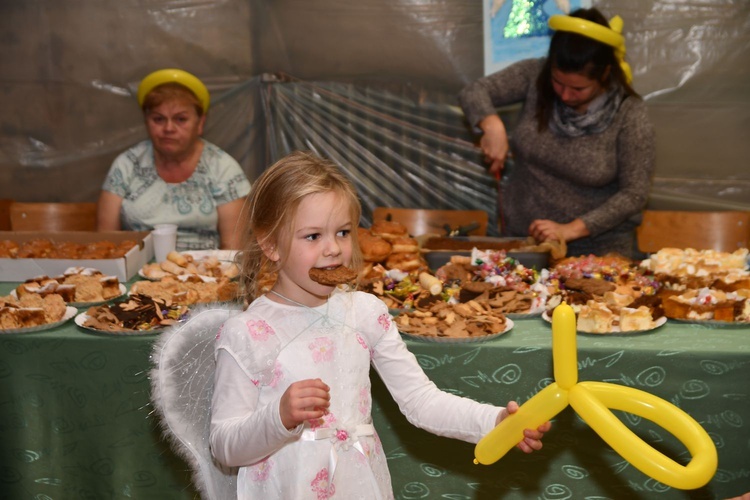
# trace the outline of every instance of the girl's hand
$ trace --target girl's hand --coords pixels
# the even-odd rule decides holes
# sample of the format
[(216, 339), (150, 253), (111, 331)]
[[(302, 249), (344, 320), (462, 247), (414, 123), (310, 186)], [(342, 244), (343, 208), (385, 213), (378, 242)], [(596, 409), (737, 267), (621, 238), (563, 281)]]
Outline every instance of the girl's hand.
[(484, 133), (480, 141), (480, 146), (485, 156), (485, 161), (490, 164), (489, 173), (499, 179), (509, 152), (509, 146), (508, 139), (505, 127), (501, 119), (496, 115), (491, 115), (484, 118), (479, 124)]
[[(524, 429), (524, 439), (516, 445), (519, 449), (526, 453), (531, 453), (535, 451), (541, 450), (543, 446), (542, 439), (545, 433), (549, 431), (551, 427), (551, 423), (548, 421), (534, 429)], [(520, 406), (514, 401), (510, 401), (502, 412), (498, 416), (496, 424), (508, 416), (517, 412)]]
[(327, 413), (327, 409), (330, 405), (330, 388), (321, 379), (308, 379), (295, 382), (290, 385), (281, 397), (279, 410), (282, 423), (288, 429), (292, 429), (307, 420), (322, 418)]
[(577, 219), (567, 224), (560, 224), (550, 220), (537, 219), (533, 221), (529, 227), (529, 233), (533, 238), (539, 242), (551, 240), (555, 240), (568, 242), (589, 235), (588, 230), (582, 220)]

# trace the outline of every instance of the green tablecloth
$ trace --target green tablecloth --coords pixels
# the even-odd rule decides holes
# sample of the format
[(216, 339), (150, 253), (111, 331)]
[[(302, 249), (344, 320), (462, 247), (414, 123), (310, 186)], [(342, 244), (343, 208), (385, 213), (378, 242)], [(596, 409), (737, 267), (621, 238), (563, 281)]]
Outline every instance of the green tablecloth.
[[(538, 498), (552, 500), (572, 498), (726, 498), (750, 491), (750, 328), (715, 328), (670, 322), (652, 333), (626, 336), (578, 335), (579, 379), (606, 381), (645, 390), (678, 405), (702, 424), (717, 445), (720, 460), (717, 473), (707, 487), (689, 493), (671, 489), (645, 476), (612, 451), (569, 407), (555, 419), (542, 451), (528, 456), (514, 450), (491, 466), (473, 465), (473, 445), (431, 435), (408, 424), (377, 377), (373, 377), (373, 416), (388, 459), (396, 498)], [(187, 465), (175, 456), (161, 436), (149, 402), (150, 348), (156, 337), (97, 336), (81, 330), (72, 322), (45, 332), (0, 336), (0, 498), (160, 498), (196, 498)], [(484, 343), (448, 344), (407, 341), (425, 371), (443, 389), (482, 401), (503, 404), (512, 398), (522, 403), (548, 384), (552, 378), (551, 328), (540, 318), (517, 320), (513, 331)], [(639, 435), (674, 459), (686, 461), (690, 455), (675, 438), (651, 422), (622, 414), (625, 423)], [(0, 295), (8, 293), (12, 284), (1, 283)]]

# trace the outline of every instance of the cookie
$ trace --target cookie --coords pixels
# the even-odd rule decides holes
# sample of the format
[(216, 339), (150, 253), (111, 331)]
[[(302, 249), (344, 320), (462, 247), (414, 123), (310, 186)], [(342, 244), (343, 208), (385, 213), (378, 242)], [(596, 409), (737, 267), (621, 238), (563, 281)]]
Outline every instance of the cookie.
[(332, 269), (310, 268), (309, 275), (312, 280), (320, 284), (330, 286), (341, 284), (348, 283), (356, 279), (358, 273), (344, 266), (339, 266), (339, 267)]

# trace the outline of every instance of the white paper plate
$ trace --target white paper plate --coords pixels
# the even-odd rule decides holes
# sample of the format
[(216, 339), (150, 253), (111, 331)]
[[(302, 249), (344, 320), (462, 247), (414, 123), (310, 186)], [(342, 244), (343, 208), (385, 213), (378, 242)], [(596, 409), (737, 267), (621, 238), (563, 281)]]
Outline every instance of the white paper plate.
[(427, 342), (442, 343), (468, 343), (483, 342), (500, 336), (506, 333), (512, 329), (514, 325), (513, 321), (506, 316), (506, 322), (505, 329), (502, 331), (494, 334), (472, 337), (468, 337), (426, 336), (400, 332), (404, 336), (413, 339)]
[(75, 324), (85, 330), (93, 332), (101, 335), (124, 336), (139, 336), (152, 335), (160, 333), (168, 327), (163, 326), (146, 330), (126, 330), (118, 331), (102, 330), (87, 326), (84, 325), (85, 321), (90, 317), (85, 313), (81, 313), (75, 316)]
[[(590, 332), (578, 330), (576, 332), (591, 335), (626, 335), (646, 333), (651, 332), (666, 324), (667, 318), (663, 316), (655, 321), (652, 328), (644, 330), (637, 330), (621, 332), (618, 325), (613, 326), (611, 332)], [(551, 324), (552, 320), (546, 310), (541, 317), (547, 322)]]
[(23, 328), (9, 329), (0, 329), (0, 334), (11, 334), (26, 333), (37, 332), (51, 329), (64, 323), (75, 316), (77, 312), (77, 308), (70, 306), (66, 306), (66, 311), (64, 314), (62, 319), (56, 322), (35, 326)]

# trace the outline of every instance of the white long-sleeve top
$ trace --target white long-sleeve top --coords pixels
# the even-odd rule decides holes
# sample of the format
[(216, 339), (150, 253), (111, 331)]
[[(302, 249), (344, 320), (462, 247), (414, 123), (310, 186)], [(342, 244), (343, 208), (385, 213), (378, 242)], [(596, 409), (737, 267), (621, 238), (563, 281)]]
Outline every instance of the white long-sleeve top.
[[(377, 297), (361, 292), (335, 292), (326, 304), (313, 308), (280, 304), (263, 297), (253, 302), (248, 309), (225, 323), (217, 336), (215, 390), (213, 395), (210, 440), (213, 454), (218, 461), (229, 466), (239, 466), (238, 498), (326, 498), (335, 492), (337, 498), (393, 498), (390, 478), (381, 444), (371, 425), (371, 389), (369, 377), (370, 363), (375, 368), (404, 415), (412, 424), (436, 434), (475, 443), (494, 427), (501, 408), (480, 403), (440, 391), (427, 377), (402, 340), (385, 306)], [(317, 421), (309, 421), (290, 431), (284, 428), (279, 415), (279, 402), (286, 388), (294, 381), (319, 378), (332, 388), (329, 414)]]

